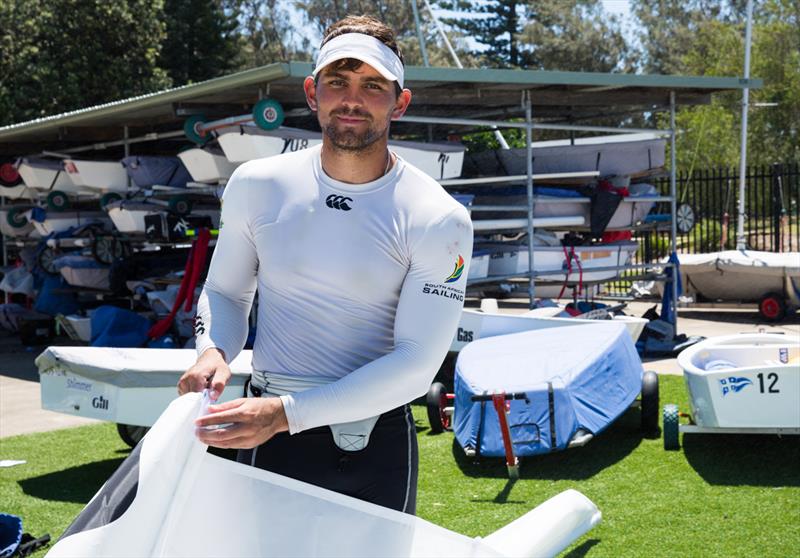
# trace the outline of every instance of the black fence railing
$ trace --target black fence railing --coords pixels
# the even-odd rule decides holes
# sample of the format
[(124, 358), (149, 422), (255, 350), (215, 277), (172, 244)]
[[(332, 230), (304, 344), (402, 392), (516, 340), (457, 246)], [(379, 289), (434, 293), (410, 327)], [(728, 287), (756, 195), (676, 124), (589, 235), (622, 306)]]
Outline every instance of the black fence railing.
[[(738, 169), (711, 169), (677, 174), (677, 204), (679, 211), (677, 245), (678, 253), (705, 253), (735, 249), (737, 242), (736, 234), (738, 210), (739, 173)], [(772, 252), (800, 252), (800, 164), (792, 163), (752, 167), (748, 167), (746, 173), (745, 218), (745, 240), (748, 249)], [(633, 236), (641, 244), (633, 263), (652, 263), (668, 255), (670, 243), (669, 225), (665, 223), (656, 229), (639, 231)], [(607, 293), (613, 296), (627, 295), (630, 291), (632, 282), (622, 279), (606, 285)], [(656, 184), (661, 194), (669, 195), (669, 177), (659, 179)], [(655, 211), (669, 214), (669, 204), (663, 202)]]

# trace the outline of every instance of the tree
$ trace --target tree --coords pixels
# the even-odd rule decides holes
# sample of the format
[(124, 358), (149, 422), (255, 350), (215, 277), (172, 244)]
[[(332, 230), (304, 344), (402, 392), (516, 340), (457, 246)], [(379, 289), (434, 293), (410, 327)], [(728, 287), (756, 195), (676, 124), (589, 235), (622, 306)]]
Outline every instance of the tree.
[[(800, 23), (800, 4), (791, 0), (766, 0), (759, 5), (754, 15), (751, 75), (764, 80), (764, 88), (750, 90), (750, 110), (748, 118), (748, 164), (758, 165), (776, 162), (794, 162), (800, 160), (800, 34), (797, 30)], [(711, 104), (679, 109), (677, 116), (677, 126), (682, 132), (677, 138), (678, 168), (688, 171), (714, 167), (736, 167), (739, 160), (742, 92), (714, 94)], [(721, 76), (743, 75), (744, 42), (744, 21), (733, 23), (722, 18), (698, 23), (685, 53), (671, 63), (677, 72), (688, 75)], [(667, 125), (666, 116), (661, 116), (661, 125)]]
[(7, 123), (23, 121), (40, 116), (81, 108), (162, 89), (170, 85), (169, 76), (156, 64), (164, 36), (163, 7), (161, 0), (130, 0), (115, 2), (99, 0), (5, 0), (0, 3), (0, 42), (3, 46), (0, 70), (4, 78), (0, 86), (0, 121)]
[(256, 67), (275, 62), (308, 59), (309, 42), (303, 33), (295, 29), (290, 13), (292, 6), (288, 0), (225, 0), (226, 8), (238, 22), (238, 32), (241, 37), (242, 45), (239, 65), (243, 68)]
[(165, 69), (175, 86), (205, 80), (225, 74), (239, 67), (240, 37), (237, 31), (238, 23), (232, 15), (226, 14), (218, 0), (165, 0), (164, 9), (164, 18), (166, 25), (166, 34), (159, 59), (159, 65)]
[(437, 0), (440, 8), (456, 12), (459, 16), (443, 19), (447, 24), (473, 38), (479, 45), (470, 52), (484, 66), (496, 68), (517, 68), (571, 71), (608, 71), (628, 68), (628, 49), (617, 20), (607, 15), (598, 0), (566, 0), (555, 2), (539, 2), (532, 0), (482, 0), (478, 2), (463, 0)]

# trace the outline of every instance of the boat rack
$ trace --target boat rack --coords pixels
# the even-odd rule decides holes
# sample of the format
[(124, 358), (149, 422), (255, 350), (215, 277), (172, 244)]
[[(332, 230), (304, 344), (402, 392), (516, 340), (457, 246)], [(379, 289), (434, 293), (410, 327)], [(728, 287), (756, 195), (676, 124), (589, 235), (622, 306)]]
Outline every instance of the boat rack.
[[(670, 142), (670, 192), (668, 196), (659, 196), (652, 201), (670, 203), (669, 222), (635, 224), (626, 230), (639, 231), (662, 230), (668, 225), (670, 232), (670, 252), (675, 252), (677, 231), (675, 217), (676, 211), (676, 99), (674, 90), (669, 94), (670, 125), (669, 129), (642, 129), (541, 123), (533, 122), (531, 91), (526, 89), (522, 94), (521, 104), (525, 114), (524, 122), (517, 121), (445, 118), (421, 116), (404, 116), (401, 121), (423, 124), (439, 124), (496, 130), (504, 128), (524, 129), (526, 133), (527, 157), (527, 173), (518, 175), (445, 180), (439, 181), (442, 186), (450, 190), (457, 188), (469, 189), (474, 186), (492, 186), (524, 181), (527, 187), (527, 207), (507, 205), (479, 205), (470, 207), (472, 212), (495, 211), (516, 214), (527, 211), (527, 216), (514, 219), (502, 219), (480, 225), (481, 221), (473, 221), (474, 230), (481, 233), (494, 232), (525, 231), (529, 240), (534, 237), (534, 228), (566, 228), (585, 225), (584, 220), (568, 222), (548, 221), (546, 219), (567, 219), (563, 218), (534, 218), (534, 207), (540, 203), (553, 203), (534, 196), (533, 183), (546, 184), (555, 181), (585, 183), (587, 178), (598, 178), (599, 172), (533, 174), (533, 158), (532, 135), (534, 130), (555, 130), (569, 132), (599, 132), (617, 134), (646, 133), (668, 137)], [(565, 271), (534, 272), (535, 260), (533, 243), (527, 241), (529, 272), (468, 280), (468, 288), (513, 280), (527, 280), (529, 307), (534, 308), (537, 278), (545, 280), (547, 276), (564, 275)], [(674, 266), (669, 263), (658, 264), (659, 272), (650, 271), (654, 264), (616, 266), (605, 268), (592, 268), (596, 270), (624, 272), (638, 270), (646, 271), (632, 279), (666, 280), (664, 271)], [(677, 300), (677, 282), (672, 282), (673, 300)], [(498, 226), (502, 220), (504, 226)]]

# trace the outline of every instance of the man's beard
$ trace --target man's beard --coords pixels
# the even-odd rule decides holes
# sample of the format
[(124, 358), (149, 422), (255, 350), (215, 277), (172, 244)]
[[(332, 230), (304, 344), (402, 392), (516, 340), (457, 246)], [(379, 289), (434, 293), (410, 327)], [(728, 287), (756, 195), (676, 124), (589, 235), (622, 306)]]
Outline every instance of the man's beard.
[[(388, 123), (383, 129), (379, 129), (374, 126), (374, 121), (369, 114), (356, 110), (338, 110), (331, 113), (331, 120), (323, 129), (323, 133), (331, 142), (333, 146), (340, 150), (354, 152), (366, 151), (377, 141), (385, 135), (388, 128)], [(355, 116), (365, 118), (368, 125), (366, 130), (360, 133), (350, 128), (342, 130), (338, 130), (334, 122), (337, 115), (348, 116)]]

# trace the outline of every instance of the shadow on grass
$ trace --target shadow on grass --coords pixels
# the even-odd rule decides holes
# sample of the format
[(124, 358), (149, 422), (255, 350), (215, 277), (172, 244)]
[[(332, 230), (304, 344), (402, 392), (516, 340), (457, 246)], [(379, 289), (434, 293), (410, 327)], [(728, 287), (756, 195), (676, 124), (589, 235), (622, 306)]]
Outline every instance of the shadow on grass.
[(601, 542), (599, 539), (591, 539), (587, 540), (564, 556), (564, 558), (580, 558), (586, 556), (593, 547)]
[(769, 487), (788, 486), (800, 486), (800, 440), (799, 436), (753, 435), (684, 434), (682, 438), (684, 454), (691, 467), (709, 484), (731, 486), (765, 486)]
[(86, 464), (18, 481), (20, 486), (25, 494), (45, 500), (84, 503), (88, 502), (103, 484), (114, 472), (124, 460), (115, 458)]
[[(604, 469), (622, 460), (638, 447), (643, 437), (640, 427), (640, 414), (638, 409), (629, 409), (613, 425), (593, 439), (585, 446), (547, 454), (521, 457), (520, 479), (559, 480), (584, 480), (592, 477)], [(467, 477), (502, 478), (508, 476), (504, 458), (484, 457), (477, 464), (474, 457), (467, 457), (455, 438), (452, 447), (452, 453), (459, 468)], [(502, 491), (497, 497), (502, 498)], [(509, 491), (513, 484), (507, 487)]]

